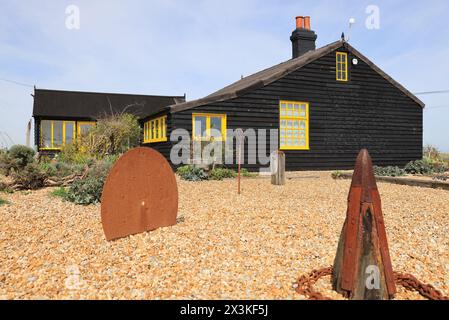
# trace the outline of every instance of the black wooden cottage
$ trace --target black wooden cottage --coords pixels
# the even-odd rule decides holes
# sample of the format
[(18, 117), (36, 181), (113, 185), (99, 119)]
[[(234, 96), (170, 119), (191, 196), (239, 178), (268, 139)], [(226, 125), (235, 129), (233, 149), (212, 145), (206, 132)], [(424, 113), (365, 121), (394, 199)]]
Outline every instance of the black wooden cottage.
[(40, 153), (49, 154), (57, 153), (65, 143), (69, 143), (82, 133), (89, 130), (96, 122), (100, 118), (112, 114), (116, 114), (125, 112), (135, 115), (140, 118), (144, 118), (149, 114), (155, 113), (164, 107), (178, 103), (185, 102), (185, 96), (159, 96), (85, 92), (52, 90), (42, 89), (35, 89), (34, 94), (34, 98), (33, 115), (35, 123), (35, 144)]
[[(301, 25), (303, 18), (297, 17), (297, 29), (291, 35), (293, 58), (287, 61), (244, 78), (204, 98), (169, 106), (148, 117), (146, 127), (150, 136), (154, 120), (163, 119), (165, 135), (154, 141), (145, 139), (149, 146), (158, 150), (169, 159), (172, 146), (176, 143), (167, 139), (174, 128), (184, 128), (189, 130), (190, 137), (195, 130), (194, 138), (207, 139), (205, 132), (214, 126), (224, 132), (224, 129), (279, 129), (279, 148), (286, 153), (286, 170), (327, 169), (352, 168), (357, 154), (362, 147), (368, 149), (376, 165), (405, 165), (408, 161), (422, 158), (423, 132), (423, 102), (394, 80), (343, 39), (315, 50), (316, 33), (310, 29), (310, 18), (306, 18), (305, 26)], [(255, 148), (245, 148), (245, 166), (256, 170), (261, 164), (248, 164), (248, 154), (256, 152)], [(268, 144), (264, 150), (269, 150)]]
[[(146, 108), (139, 109), (143, 128), (143, 145), (159, 150), (170, 162), (170, 152), (177, 141), (170, 141), (170, 135), (174, 129), (185, 129), (193, 140), (210, 140), (210, 129), (217, 129), (224, 134), (227, 129), (278, 129), (278, 147), (286, 153), (286, 170), (329, 169), (352, 168), (358, 151), (362, 148), (368, 149), (376, 165), (403, 165), (408, 162), (422, 157), (423, 115), (424, 103), (394, 80), (342, 38), (342, 39), (315, 50), (316, 33), (310, 29), (310, 18), (297, 17), (297, 27), (291, 35), (293, 57), (289, 60), (244, 78), (204, 98), (192, 101), (182, 101), (182, 97), (163, 97), (141, 96), (110, 96), (111, 101), (116, 98), (111, 105), (122, 106), (147, 98)], [(42, 120), (76, 120), (75, 126), (81, 127), (83, 122), (94, 119), (101, 113), (109, 110), (109, 104), (103, 94), (88, 93), (103, 103), (87, 103), (88, 99), (79, 97), (74, 93), (57, 95), (53, 92), (36, 90), (35, 102), (36, 136), (38, 147), (42, 149), (40, 129), (44, 127)], [(254, 170), (267, 165), (258, 162), (248, 165), (249, 156), (257, 152), (257, 147), (245, 147), (244, 159), (245, 167)], [(269, 138), (265, 150), (269, 150)], [(98, 106), (93, 113), (93, 105)]]

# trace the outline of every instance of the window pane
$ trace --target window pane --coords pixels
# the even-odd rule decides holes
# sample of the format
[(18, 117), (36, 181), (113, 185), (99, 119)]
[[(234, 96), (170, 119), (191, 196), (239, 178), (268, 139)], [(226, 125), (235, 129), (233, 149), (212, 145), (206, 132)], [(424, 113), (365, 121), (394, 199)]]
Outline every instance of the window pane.
[(63, 122), (61, 121), (53, 121), (53, 147), (55, 147), (56, 148), (61, 146), (62, 145), (63, 137)]
[(65, 122), (65, 143), (67, 144), (72, 142), (74, 137), (73, 133), (74, 131), (74, 123), (72, 122)]
[(194, 133), (195, 137), (206, 137), (206, 117), (204, 116), (196, 116), (194, 117), (195, 125), (195, 131)]
[(41, 123), (41, 140), (42, 146), (40, 147), (47, 148), (51, 148), (51, 121), (45, 120), (44, 119)]
[(159, 122), (159, 121), (157, 118), (155, 121), (155, 138), (158, 139), (160, 135), (159, 134), (160, 127)]
[(210, 125), (211, 133), (210, 131), (211, 136), (217, 138), (221, 138), (222, 126), (222, 117), (216, 117), (212, 116), (211, 118), (210, 116)]
[(79, 129), (80, 135), (84, 135), (88, 134), (93, 125), (89, 123), (83, 123), (79, 124)]

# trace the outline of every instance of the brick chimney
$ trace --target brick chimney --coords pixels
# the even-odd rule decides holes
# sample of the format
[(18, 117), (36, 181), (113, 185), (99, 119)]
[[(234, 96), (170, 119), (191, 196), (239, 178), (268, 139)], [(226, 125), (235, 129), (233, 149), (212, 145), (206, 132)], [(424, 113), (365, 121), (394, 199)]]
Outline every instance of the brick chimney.
[(311, 50), (315, 50), (316, 48), (315, 42), (317, 38), (315, 32), (310, 29), (310, 17), (308, 16), (302, 17), (304, 16), (297, 16), (296, 19), (296, 29), (292, 33), (290, 39), (292, 43), (292, 48), (293, 58), (296, 58)]

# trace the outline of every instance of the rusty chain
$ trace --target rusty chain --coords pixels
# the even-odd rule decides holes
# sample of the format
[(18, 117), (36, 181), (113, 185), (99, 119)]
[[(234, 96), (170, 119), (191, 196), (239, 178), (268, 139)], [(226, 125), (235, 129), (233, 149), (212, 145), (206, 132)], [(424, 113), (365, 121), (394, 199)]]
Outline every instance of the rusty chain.
[(412, 291), (414, 290), (418, 292), (423, 296), (431, 300), (449, 300), (449, 296), (444, 296), (439, 290), (435, 289), (432, 285), (428, 284), (424, 284), (411, 274), (406, 274), (402, 273), (394, 272), (394, 275), (396, 284), (401, 285), (406, 289)]
[[(321, 278), (325, 276), (332, 275), (333, 271), (333, 266), (312, 270), (309, 274), (300, 276), (297, 282), (296, 292), (307, 297), (310, 300), (333, 300), (314, 290), (313, 285)], [(431, 300), (449, 300), (449, 297), (445, 296), (438, 290), (429, 284), (424, 284), (411, 274), (407, 274), (394, 272), (395, 284), (403, 286), (406, 290), (413, 291), (417, 291), (421, 295)]]

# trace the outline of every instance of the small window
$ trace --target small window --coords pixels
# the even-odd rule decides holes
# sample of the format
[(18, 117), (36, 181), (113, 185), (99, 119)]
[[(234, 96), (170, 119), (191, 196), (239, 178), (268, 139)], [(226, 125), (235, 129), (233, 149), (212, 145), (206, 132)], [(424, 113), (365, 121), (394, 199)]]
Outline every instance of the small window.
[(337, 52), (336, 55), (336, 80), (339, 81), (348, 81), (348, 58), (347, 53), (343, 52)]
[(144, 143), (148, 143), (159, 142), (167, 141), (166, 132), (166, 120), (167, 116), (163, 116), (148, 121), (144, 123)]
[(193, 136), (194, 140), (208, 141), (213, 140), (220, 141), (224, 141), (226, 137), (226, 115), (222, 114), (192, 114)]
[(78, 122), (78, 137), (83, 136), (89, 133), (90, 130), (95, 126), (95, 122)]
[(309, 150), (309, 104), (306, 102), (284, 101), (280, 101), (280, 121), (279, 128), (280, 150)]

